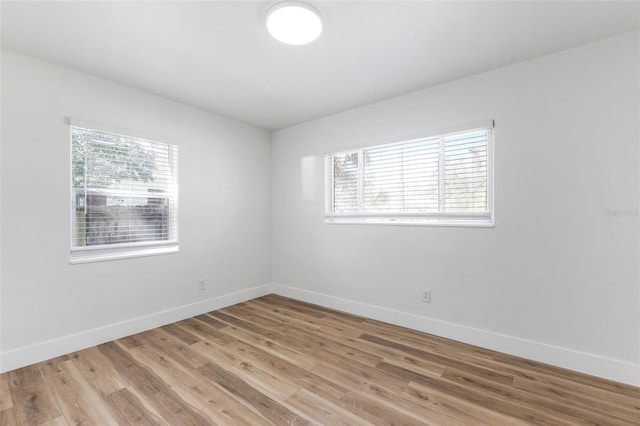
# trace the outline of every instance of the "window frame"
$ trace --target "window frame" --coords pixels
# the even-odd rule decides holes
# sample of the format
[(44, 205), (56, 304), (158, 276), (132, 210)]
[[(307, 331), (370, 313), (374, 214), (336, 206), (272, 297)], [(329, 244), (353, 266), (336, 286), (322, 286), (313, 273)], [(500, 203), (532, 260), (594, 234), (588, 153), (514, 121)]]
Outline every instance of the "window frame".
[[(175, 253), (179, 251), (179, 148), (175, 140), (148, 134), (141, 132), (67, 117), (66, 122), (69, 126), (70, 155), (69, 160), (70, 180), (70, 198), (69, 202), (70, 210), (70, 263), (75, 264)], [(76, 214), (77, 203), (76, 198), (81, 190), (85, 195), (84, 203), (88, 203), (87, 196), (91, 191), (94, 195), (102, 195), (106, 197), (122, 197), (128, 191), (121, 189), (89, 189), (86, 180), (82, 188), (75, 188), (73, 182), (73, 151), (74, 147), (73, 134), (73, 127), (87, 130), (134, 139), (142, 140), (146, 142), (167, 145), (168, 154), (170, 158), (171, 172), (167, 174), (170, 178), (171, 182), (161, 187), (165, 189), (170, 188), (167, 193), (157, 192), (143, 198), (162, 198), (168, 200), (168, 238), (163, 240), (151, 240), (97, 245), (77, 246), (76, 241), (77, 237), (76, 230), (77, 223)], [(142, 195), (130, 190), (128, 196)], [(154, 185), (150, 185), (150, 189), (154, 189)]]
[[(494, 161), (495, 139), (494, 120), (487, 120), (479, 122), (430, 132), (425, 132), (405, 138), (397, 138), (390, 142), (334, 152), (325, 155), (325, 212), (324, 223), (329, 224), (372, 224), (395, 225), (432, 226), (474, 227), (495, 227), (494, 188)], [(447, 212), (443, 211), (418, 213), (388, 212), (363, 212), (365, 192), (364, 187), (364, 168), (362, 164), (365, 151), (375, 149), (396, 146), (431, 139), (441, 139), (458, 134), (469, 133), (486, 129), (488, 133), (486, 162), (487, 180), (486, 185), (487, 195), (487, 212)], [(353, 153), (358, 153), (358, 212), (334, 212), (334, 157)], [(439, 190), (443, 185), (444, 175), (439, 168), (438, 175), (438, 184)], [(443, 194), (439, 191), (439, 209), (442, 209), (442, 200)], [(437, 162), (442, 166), (443, 154), (441, 150)]]

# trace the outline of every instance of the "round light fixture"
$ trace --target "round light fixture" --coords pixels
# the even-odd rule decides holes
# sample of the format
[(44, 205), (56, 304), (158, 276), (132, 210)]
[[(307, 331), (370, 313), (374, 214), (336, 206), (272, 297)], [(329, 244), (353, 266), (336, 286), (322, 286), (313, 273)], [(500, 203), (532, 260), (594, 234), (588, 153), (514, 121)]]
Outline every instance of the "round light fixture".
[(296, 1), (285, 1), (276, 4), (269, 9), (266, 16), (266, 25), (269, 32), (275, 39), (284, 43), (292, 45), (301, 45), (309, 43), (313, 41), (319, 36), (322, 31), (322, 23), (318, 11), (308, 4)]

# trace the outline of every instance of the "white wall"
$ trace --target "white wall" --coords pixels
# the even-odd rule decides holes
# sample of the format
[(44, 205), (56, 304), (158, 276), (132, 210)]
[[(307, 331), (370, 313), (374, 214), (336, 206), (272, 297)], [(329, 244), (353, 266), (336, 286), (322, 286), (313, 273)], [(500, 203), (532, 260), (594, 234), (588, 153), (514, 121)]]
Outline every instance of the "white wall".
[[(1, 276), (1, 334), (2, 370), (6, 370), (202, 312), (268, 292), (270, 280), (270, 135), (267, 131), (219, 117), (126, 87), (4, 50), (2, 54), (1, 99), (1, 217), (2, 241)], [(70, 233), (70, 212), (70, 135), (64, 117), (73, 117), (177, 140), (180, 151), (180, 252), (176, 254), (85, 264), (69, 265)], [(200, 293), (197, 288), (199, 278), (206, 279), (208, 289)]]
[[(306, 123), (274, 133), (272, 158), (273, 278), (278, 292), (563, 366), (640, 385), (639, 200), (639, 34), (634, 32)], [(367, 225), (324, 225), (323, 154), (418, 133), (422, 130), (444, 128), (491, 118), (495, 119), (495, 199), (496, 225), (494, 229)], [(432, 304), (423, 304), (420, 300), (421, 289), (432, 289)], [(608, 209), (621, 209), (625, 217), (606, 216)]]

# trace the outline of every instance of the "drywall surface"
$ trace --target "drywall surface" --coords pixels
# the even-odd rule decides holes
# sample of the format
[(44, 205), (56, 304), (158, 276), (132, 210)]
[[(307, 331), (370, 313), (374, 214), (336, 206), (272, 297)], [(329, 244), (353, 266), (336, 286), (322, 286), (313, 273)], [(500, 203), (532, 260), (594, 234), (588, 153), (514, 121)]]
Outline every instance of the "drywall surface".
[[(132, 332), (210, 308), (231, 293), (250, 298), (266, 290), (248, 291), (270, 283), (270, 154), (270, 132), (216, 116), (110, 82), (4, 50), (2, 54), (1, 206), (2, 210), (1, 306), (2, 324), (0, 347), (7, 363), (2, 369), (14, 368), (18, 355), (37, 361), (39, 349), (45, 358), (55, 352), (76, 350), (73, 336), (79, 335), (85, 344)], [(66, 116), (174, 140), (179, 146), (179, 253), (130, 259), (70, 265), (70, 134)], [(206, 291), (198, 291), (198, 280), (206, 279)], [(114, 323), (120, 326), (105, 333)]]
[[(320, 302), (345, 301), (341, 306), (369, 306), (359, 312), (396, 312), (412, 315), (412, 325), (430, 331), (430, 324), (441, 324), (440, 334), (448, 335), (446, 325), (484, 333), (474, 342), (628, 382), (640, 384), (639, 203), (639, 34), (633, 32), (288, 128), (274, 133), (272, 158), (273, 280), (284, 292)], [(324, 154), (415, 136), (432, 129), (446, 128), (495, 118), (495, 228), (478, 228), (324, 224)], [(432, 290), (432, 304), (421, 303), (422, 288)], [(551, 346), (565, 355), (545, 356)], [(591, 366), (579, 365), (587, 357)], [(597, 363), (610, 364), (599, 371)]]

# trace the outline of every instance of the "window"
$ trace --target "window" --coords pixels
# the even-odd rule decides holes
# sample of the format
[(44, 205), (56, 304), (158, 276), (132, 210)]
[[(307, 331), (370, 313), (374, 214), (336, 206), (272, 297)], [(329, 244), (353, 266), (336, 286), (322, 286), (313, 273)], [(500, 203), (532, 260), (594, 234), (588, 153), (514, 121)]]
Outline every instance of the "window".
[(325, 156), (326, 176), (326, 200), (325, 223), (370, 223), (493, 226), (492, 199), (492, 124), (471, 129), (334, 154)]
[(71, 123), (71, 160), (72, 214), (71, 263), (174, 252), (178, 251), (178, 150), (177, 146), (122, 134), (99, 130)]

